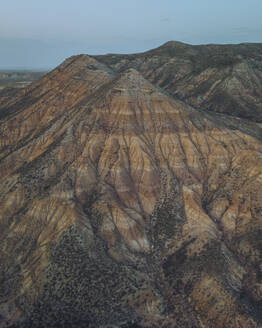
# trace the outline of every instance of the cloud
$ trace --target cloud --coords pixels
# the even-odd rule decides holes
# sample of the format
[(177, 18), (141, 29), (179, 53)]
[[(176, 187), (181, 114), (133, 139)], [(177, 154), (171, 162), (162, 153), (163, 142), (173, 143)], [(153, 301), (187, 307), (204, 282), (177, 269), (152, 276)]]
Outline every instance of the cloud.
[(159, 21), (164, 22), (169, 22), (171, 20), (168, 18), (163, 18)]

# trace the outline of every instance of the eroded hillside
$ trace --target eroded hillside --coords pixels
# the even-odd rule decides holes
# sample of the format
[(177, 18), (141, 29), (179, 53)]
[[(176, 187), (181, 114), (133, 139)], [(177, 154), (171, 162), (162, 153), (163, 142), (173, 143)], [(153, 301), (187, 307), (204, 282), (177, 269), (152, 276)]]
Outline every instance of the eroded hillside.
[(167, 91), (172, 95), (188, 103), (196, 108), (205, 109), (212, 112), (218, 112), (251, 120), (262, 123), (262, 104), (261, 100), (262, 80), (262, 44), (220, 45), (208, 45), (194, 46), (178, 42), (171, 41), (156, 49), (141, 54), (131, 55), (112, 55), (96, 56), (95, 58), (120, 72), (131, 67), (136, 69), (147, 79)]
[[(121, 57), (110, 55), (96, 58), (85, 55), (72, 57), (39, 81), (1, 103), (1, 149), (0, 264), (0, 327), (146, 327), (233, 327), (262, 327), (262, 241), (261, 237), (262, 225), (262, 133), (260, 124), (237, 117), (214, 113), (199, 103), (197, 109), (188, 105), (195, 102), (185, 97), (186, 102), (174, 97), (177, 93), (179, 82), (164, 85), (153, 62), (158, 60), (159, 48), (148, 53)], [(185, 61), (182, 49), (190, 46), (171, 43), (172, 51), (182, 51), (181, 59)], [(260, 113), (259, 97), (251, 114)], [(228, 111), (230, 107), (222, 102), (221, 112)], [(176, 63), (169, 75), (175, 80)], [(258, 84), (252, 86), (262, 92)], [(171, 52), (170, 62), (175, 61)], [(138, 64), (142, 57), (145, 63)], [(149, 56), (148, 63), (143, 56)], [(230, 62), (228, 66), (238, 65)]]

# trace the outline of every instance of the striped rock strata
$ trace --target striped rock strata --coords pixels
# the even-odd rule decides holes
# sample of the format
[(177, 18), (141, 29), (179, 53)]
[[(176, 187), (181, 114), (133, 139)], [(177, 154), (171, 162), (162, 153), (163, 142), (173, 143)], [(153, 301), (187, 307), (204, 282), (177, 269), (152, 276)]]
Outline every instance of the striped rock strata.
[(148, 81), (135, 69), (129, 68), (120, 73), (88, 55), (80, 55), (69, 59), (39, 81), (9, 98), (5, 98), (0, 108), (1, 120), (0, 205), (0, 327), (202, 327), (206, 328), (219, 327), (262, 327), (262, 245), (261, 241), (262, 221), (262, 133), (258, 123), (196, 109), (170, 95)]

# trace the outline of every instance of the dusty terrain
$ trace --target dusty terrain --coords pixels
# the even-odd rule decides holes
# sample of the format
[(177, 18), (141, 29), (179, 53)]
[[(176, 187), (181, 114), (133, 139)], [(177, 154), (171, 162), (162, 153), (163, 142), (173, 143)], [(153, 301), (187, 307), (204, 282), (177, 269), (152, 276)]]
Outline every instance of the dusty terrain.
[(81, 55), (72, 57), (38, 81), (16, 93), (0, 98), (0, 190), (0, 327), (121, 327), (262, 328), (262, 132), (261, 128), (262, 112), (261, 96), (262, 92), (262, 45), (214, 46), (191, 46), (175, 42), (171, 42), (144, 54), (95, 56)]

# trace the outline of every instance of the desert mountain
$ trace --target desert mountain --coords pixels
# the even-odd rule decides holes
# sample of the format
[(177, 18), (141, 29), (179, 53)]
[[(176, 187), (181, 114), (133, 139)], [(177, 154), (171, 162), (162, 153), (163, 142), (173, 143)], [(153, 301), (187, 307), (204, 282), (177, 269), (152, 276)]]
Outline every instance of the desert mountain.
[(0, 98), (0, 189), (0, 327), (162, 327), (221, 328), (262, 327), (262, 195), (261, 64), (262, 46), (249, 44), (230, 46), (192, 46), (175, 42), (171, 42), (144, 54), (92, 56), (82, 55), (71, 57), (50, 73), (23, 90)]
[(188, 103), (196, 108), (199, 108), (249, 119), (262, 123), (262, 44), (218, 45), (210, 45), (194, 46), (178, 42), (171, 41), (156, 49), (141, 54), (133, 55), (108, 55), (94, 57), (120, 72), (130, 67), (137, 69), (147, 79), (167, 91), (173, 96)]

